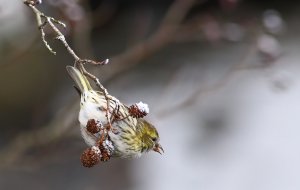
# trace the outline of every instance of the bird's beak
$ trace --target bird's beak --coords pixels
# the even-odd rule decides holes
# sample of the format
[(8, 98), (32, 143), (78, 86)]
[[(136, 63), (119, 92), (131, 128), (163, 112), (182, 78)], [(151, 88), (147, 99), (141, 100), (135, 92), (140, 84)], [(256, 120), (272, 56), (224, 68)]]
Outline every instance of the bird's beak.
[(153, 151), (158, 152), (160, 154), (164, 153), (164, 151), (161, 145), (157, 143), (156, 143), (153, 149)]

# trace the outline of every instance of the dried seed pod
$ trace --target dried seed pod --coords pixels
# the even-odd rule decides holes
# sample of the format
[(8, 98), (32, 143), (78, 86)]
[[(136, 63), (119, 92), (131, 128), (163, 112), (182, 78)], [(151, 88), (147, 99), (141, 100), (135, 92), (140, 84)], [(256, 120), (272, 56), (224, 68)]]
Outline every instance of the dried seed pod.
[(100, 154), (100, 160), (104, 162), (108, 161), (111, 157), (113, 150), (114, 152), (114, 147), (109, 137), (109, 136), (106, 137), (108, 138), (103, 141), (99, 142), (99, 146), (98, 144), (101, 154), (100, 152), (101, 156)]
[(88, 120), (86, 127), (88, 129), (86, 130), (93, 134), (95, 134), (99, 132), (100, 132), (101, 127), (101, 123), (97, 121), (96, 123), (95, 119), (92, 119)]
[(138, 118), (142, 118), (146, 116), (149, 112), (149, 108), (148, 105), (142, 102), (138, 102), (140, 103), (137, 103), (133, 105), (130, 106), (128, 112), (129, 110), (129, 114), (133, 117)]
[(110, 157), (110, 153), (104, 148), (99, 149), (101, 150), (101, 156), (100, 160), (103, 162), (105, 162), (109, 160), (111, 156)]
[(108, 161), (110, 159), (111, 155), (111, 153), (107, 146), (105, 142), (107, 141), (103, 141), (100, 145), (99, 143), (99, 148), (101, 153), (100, 160), (104, 162)]
[(88, 148), (82, 153), (82, 154), (80, 158), (81, 161), (83, 166), (86, 167), (92, 167), (98, 163), (99, 163), (100, 159), (100, 149), (96, 146), (92, 146), (94, 147)]

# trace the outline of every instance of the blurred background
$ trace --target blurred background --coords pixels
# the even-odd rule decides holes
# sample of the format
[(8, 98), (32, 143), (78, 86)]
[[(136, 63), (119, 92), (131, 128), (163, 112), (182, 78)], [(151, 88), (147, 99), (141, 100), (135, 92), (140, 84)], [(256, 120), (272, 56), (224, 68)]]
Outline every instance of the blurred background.
[(111, 59), (110, 64), (102, 67), (89, 66), (88, 70), (97, 75), (110, 93), (129, 105), (141, 101), (148, 103), (150, 107), (150, 113), (147, 117), (158, 128), (165, 154), (161, 155), (153, 152), (135, 160), (113, 159), (106, 163), (102, 163), (90, 169), (84, 168), (81, 164), (79, 158), (86, 146), (81, 138), (77, 119), (79, 107), (79, 98), (65, 69), (65, 65), (73, 65), (73, 60), (49, 28), (44, 29), (49, 43), (57, 53), (55, 57), (43, 46), (34, 15), (20, 0), (12, 1), (0, 0), (0, 130), (0, 189), (31, 189), (48, 190), (57, 189), (90, 190), (104, 189), (109, 190), (121, 189), (126, 190), (154, 190), (180, 189), (223, 190), (296, 190), (300, 189), (299, 173), (300, 169), (300, 137), (300, 66), (299, 61), (300, 35), (300, 3), (291, 1), (269, 0), (113, 0), (45, 0), (37, 7), (47, 14), (66, 23), (68, 27), (62, 31), (71, 45), (80, 57), (98, 60)]

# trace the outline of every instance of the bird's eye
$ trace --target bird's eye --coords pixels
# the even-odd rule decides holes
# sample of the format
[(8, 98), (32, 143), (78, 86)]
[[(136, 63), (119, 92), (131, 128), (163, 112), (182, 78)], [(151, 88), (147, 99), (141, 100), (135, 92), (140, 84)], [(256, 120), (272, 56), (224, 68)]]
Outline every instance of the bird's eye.
[(158, 140), (156, 139), (158, 138), (154, 137), (153, 136), (152, 141), (156, 142)]

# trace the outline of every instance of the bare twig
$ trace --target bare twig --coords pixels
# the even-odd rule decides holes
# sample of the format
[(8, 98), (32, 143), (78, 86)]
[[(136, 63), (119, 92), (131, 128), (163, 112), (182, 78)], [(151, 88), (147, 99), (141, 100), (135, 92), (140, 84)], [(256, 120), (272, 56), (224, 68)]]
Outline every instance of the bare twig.
[[(183, 21), (191, 8), (199, 1), (195, 0), (176, 0), (171, 5), (168, 10), (166, 14), (158, 28), (149, 38), (137, 44), (130, 48), (126, 51), (110, 59), (112, 63), (110, 69), (102, 68), (106, 71), (102, 75), (102, 79), (106, 78), (108, 82), (113, 78), (110, 76), (115, 76), (131, 68), (163, 48), (173, 41), (173, 39), (176, 35), (175, 34), (179, 31), (183, 24)], [(204, 0), (200, 2), (204, 2)]]
[[(142, 60), (150, 56), (168, 44), (173, 41), (174, 35), (178, 30), (190, 8), (198, 1), (194, 0), (176, 0), (170, 7), (160, 26), (154, 34), (148, 39), (134, 46), (120, 55), (116, 56), (111, 59), (114, 64), (112, 64), (110, 69), (105, 72), (107, 74), (106, 81), (110, 80), (120, 73), (131, 68), (136, 65)], [(4, 166), (7, 162), (14, 163), (19, 159), (25, 151), (33, 147), (38, 146), (59, 138), (65, 134), (67, 130), (71, 127), (76, 119), (75, 117), (67, 117), (68, 113), (79, 108), (76, 106), (69, 106), (74, 104), (72, 100), (70, 105), (65, 107), (64, 110), (68, 110), (54, 117), (52, 121), (46, 126), (34, 131), (19, 135), (4, 149), (6, 150), (0, 152), (0, 156), (1, 160), (5, 160), (6, 162), (0, 162)], [(75, 65), (77, 61), (82, 65), (86, 63), (90, 64), (99, 65), (107, 64), (108, 60), (101, 62), (97, 62), (90, 60), (80, 59), (69, 47), (60, 31), (55, 30), (57, 22), (42, 13), (31, 3), (28, 4), (29, 0), (24, 3), (31, 8), (37, 16), (37, 21), (40, 27), (43, 25), (42, 18), (50, 18), (45, 20), (58, 36), (58, 38), (68, 50), (75, 60)], [(81, 67), (81, 71), (95, 82), (97, 86), (105, 92), (105, 88), (101, 84), (97, 78), (85, 71), (84, 67)], [(40, 138), (36, 138), (41, 134), (48, 134)], [(50, 50), (47, 46), (42, 36), (42, 39), (47, 48)], [(22, 139), (28, 139), (28, 141), (22, 141)]]
[[(99, 79), (90, 73), (86, 71), (86, 70), (83, 66), (83, 64), (79, 64), (78, 67), (80, 68), (84, 75), (85, 75), (92, 79), (96, 84), (99, 88), (100, 90), (103, 94), (106, 100), (107, 105), (106, 103), (107, 108), (106, 111), (106, 115), (105, 115), (107, 119), (110, 129), (112, 129), (112, 127), (111, 118), (109, 114), (110, 114), (110, 108), (109, 104), (110, 100), (114, 99), (113, 98), (111, 95), (110, 97), (106, 89), (100, 82)], [(105, 61), (101, 63), (106, 64), (107, 64), (108, 60)], [(115, 101), (116, 103), (117, 105), (117, 101)]]
[(49, 123), (38, 130), (25, 132), (20, 134), (11, 142), (7, 146), (1, 150), (0, 155), (0, 167), (6, 167), (20, 160), (22, 156), (25, 152), (33, 147), (45, 145), (49, 143), (55, 139), (58, 139), (65, 135), (68, 130), (69, 132), (70, 126), (76, 125), (76, 115), (72, 114), (64, 114), (69, 112), (69, 110), (73, 110), (78, 109), (78, 105), (71, 101), (63, 108), (57, 112), (56, 118)]
[[(55, 55), (56, 53), (56, 52), (52, 50), (52, 49), (46, 40), (45, 37), (44, 27), (48, 24), (47, 23), (51, 24), (53, 19), (54, 20), (56, 20), (52, 18), (52, 19), (47, 19), (51, 17), (47, 17), (35, 7), (36, 3), (33, 1), (28, 0), (24, 0), (24, 4), (25, 4), (32, 9), (33, 12), (35, 13), (38, 27), (41, 33), (41, 37), (44, 44), (49, 51)], [(63, 26), (65, 26), (64, 24), (60, 22)], [(45, 19), (43, 23), (42, 19)]]
[[(56, 39), (60, 41), (64, 46), (70, 55), (74, 58), (75, 62), (75, 65), (91, 64), (96, 65), (104, 65), (108, 64), (109, 60), (107, 59), (103, 61), (100, 62), (92, 60), (84, 59), (79, 58), (79, 57), (70, 46), (67, 42), (64, 35), (62, 33), (56, 26), (55, 24), (61, 25), (66, 29), (66, 25), (62, 22), (51, 17), (47, 16), (35, 7), (36, 3), (30, 0), (25, 0), (24, 3), (32, 9), (36, 16), (38, 27), (41, 33), (41, 36), (42, 40), (47, 48), (51, 53), (56, 54), (56, 53), (51, 47), (46, 40), (45, 37), (44, 26), (48, 25), (52, 28), (56, 35)], [(88, 78), (89, 77), (93, 75), (87, 74)], [(85, 75), (89, 72), (85, 71)], [(81, 66), (79, 67), (83, 68), (85, 67)], [(44, 19), (43, 23), (42, 19)], [(94, 79), (94, 77), (91, 78)]]
[[(166, 109), (160, 110), (156, 114), (160, 117), (166, 117), (176, 113), (179, 111), (182, 111), (182, 109), (189, 107), (195, 104), (195, 102), (199, 99), (201, 95), (204, 95), (214, 91), (218, 90), (224, 86), (231, 80), (234, 75), (233, 75), (235, 72), (247, 70), (252, 69), (262, 68), (265, 66), (263, 65), (247, 65), (248, 62), (250, 57), (254, 54), (257, 48), (256, 47), (256, 43), (254, 39), (253, 41), (249, 46), (249, 48), (244, 52), (246, 53), (242, 56), (240, 61), (230, 67), (229, 71), (220, 79), (214, 84), (212, 85), (207, 86), (203, 86), (199, 88), (195, 91), (186, 99), (178, 104), (171, 106)], [(253, 38), (256, 39), (256, 37)]]
[[(64, 35), (61, 32), (55, 25), (56, 24), (61, 25), (66, 28), (66, 25), (60, 21), (55, 19), (52, 17), (47, 16), (36, 8), (35, 3), (29, 0), (25, 0), (24, 3), (32, 9), (36, 16), (38, 27), (39, 25), (39, 29), (41, 32), (42, 40), (47, 48), (51, 53), (56, 54), (56, 52), (52, 50), (52, 49), (45, 39), (45, 35), (44, 28), (48, 23), (51, 28), (52, 28), (56, 35), (56, 39), (60, 41), (64, 46), (67, 50), (69, 54), (71, 54), (75, 61), (74, 65), (79, 68), (84, 75), (92, 79), (100, 89), (103, 93), (107, 101), (107, 114), (106, 112), (107, 121), (111, 127), (111, 123), (109, 113), (110, 112), (109, 107), (109, 103), (110, 99), (108, 97), (108, 93), (107, 91), (100, 82), (98, 78), (90, 73), (85, 69), (83, 65), (86, 64), (101, 65), (105, 65), (110, 61), (107, 59), (104, 61), (99, 62), (92, 60), (78, 58), (80, 57), (76, 55), (74, 51), (69, 45), (66, 40)], [(42, 22), (42, 17), (44, 20), (44, 22)]]

